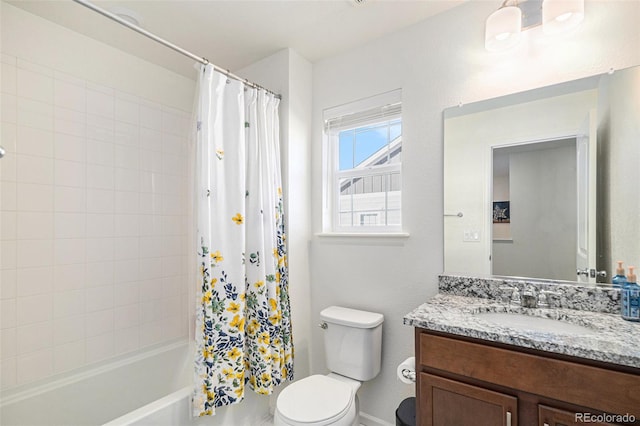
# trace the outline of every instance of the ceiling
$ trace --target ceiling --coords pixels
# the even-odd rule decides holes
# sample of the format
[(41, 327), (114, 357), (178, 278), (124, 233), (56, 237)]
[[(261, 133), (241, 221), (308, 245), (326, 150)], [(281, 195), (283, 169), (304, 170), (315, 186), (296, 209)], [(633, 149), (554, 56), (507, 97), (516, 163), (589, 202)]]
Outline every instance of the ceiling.
[[(321, 0), (197, 0), (149, 0), (107, 1), (101, 0), (93, 3), (112, 12), (116, 8), (130, 9), (141, 17), (141, 26), (148, 31), (202, 57), (219, 66), (234, 71), (288, 47), (292, 48), (312, 62), (322, 60), (413, 24), (461, 4), (467, 0), (426, 0), (418, 1), (396, 0)], [(70, 0), (3, 0), (8, 3), (95, 39), (191, 78), (194, 76), (193, 61)]]

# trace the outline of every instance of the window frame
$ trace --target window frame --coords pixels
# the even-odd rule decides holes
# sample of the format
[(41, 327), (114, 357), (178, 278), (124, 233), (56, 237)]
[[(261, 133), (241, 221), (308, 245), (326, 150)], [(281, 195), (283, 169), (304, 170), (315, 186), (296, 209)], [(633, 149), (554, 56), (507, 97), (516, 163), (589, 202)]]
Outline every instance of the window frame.
[[(360, 169), (351, 168), (346, 170), (339, 170), (339, 155), (340, 147), (339, 136), (341, 132), (393, 121), (399, 119), (402, 126), (401, 89), (335, 107), (324, 111), (323, 152), (323, 204), (322, 229), (324, 234), (351, 235), (397, 235), (402, 234), (402, 161), (379, 165), (373, 165)], [(339, 188), (340, 179), (357, 177), (362, 178), (381, 175), (388, 179), (395, 173), (399, 174), (400, 184), (400, 209), (389, 209), (385, 199), (385, 217), (389, 211), (399, 211), (400, 223), (391, 225), (386, 224), (372, 226), (352, 225), (360, 221), (352, 219), (351, 225), (340, 225), (340, 200), (341, 192)], [(372, 116), (358, 119), (356, 115), (372, 111)], [(385, 114), (385, 108), (393, 105), (394, 109), (390, 114)], [(344, 117), (348, 118), (343, 126), (339, 122)], [(386, 188), (384, 197), (388, 197), (390, 190)], [(339, 121), (337, 125), (327, 125), (335, 121)], [(399, 145), (403, 145), (402, 131)], [(348, 116), (356, 116), (355, 120), (350, 120)], [(390, 188), (388, 181), (385, 187)], [(387, 147), (392, 143), (389, 139)], [(376, 116), (375, 110), (380, 110)], [(351, 214), (355, 213), (352, 208)]]

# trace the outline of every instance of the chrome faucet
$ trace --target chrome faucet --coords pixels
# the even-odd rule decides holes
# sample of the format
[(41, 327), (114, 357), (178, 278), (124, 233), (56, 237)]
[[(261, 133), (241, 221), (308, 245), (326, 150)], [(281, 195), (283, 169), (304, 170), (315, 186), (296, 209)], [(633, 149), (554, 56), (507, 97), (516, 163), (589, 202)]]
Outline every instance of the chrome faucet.
[(506, 290), (511, 292), (508, 303), (528, 308), (547, 308), (551, 306), (549, 295), (560, 295), (561, 293), (553, 291), (541, 289), (539, 291), (532, 285), (528, 285), (521, 293), (518, 287), (502, 286), (499, 288), (502, 290)]

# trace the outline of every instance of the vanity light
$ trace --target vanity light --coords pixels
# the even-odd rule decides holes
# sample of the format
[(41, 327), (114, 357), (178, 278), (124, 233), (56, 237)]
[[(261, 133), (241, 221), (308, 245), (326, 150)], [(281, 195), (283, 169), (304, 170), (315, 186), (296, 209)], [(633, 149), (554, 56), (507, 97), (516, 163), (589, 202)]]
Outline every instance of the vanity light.
[(543, 30), (545, 34), (554, 34), (572, 29), (581, 23), (584, 18), (584, 0), (544, 0), (542, 9), (543, 15)]
[(519, 41), (522, 27), (522, 11), (516, 6), (506, 6), (507, 0), (505, 0), (501, 7), (490, 15), (486, 20), (485, 35), (485, 46), (487, 50), (492, 51), (504, 50), (516, 45)]
[(584, 18), (584, 0), (520, 0), (504, 0), (501, 6), (487, 18), (485, 29), (485, 46), (488, 51), (501, 51), (515, 46), (520, 40), (522, 31), (542, 25), (544, 34), (554, 34), (572, 29), (582, 22)]

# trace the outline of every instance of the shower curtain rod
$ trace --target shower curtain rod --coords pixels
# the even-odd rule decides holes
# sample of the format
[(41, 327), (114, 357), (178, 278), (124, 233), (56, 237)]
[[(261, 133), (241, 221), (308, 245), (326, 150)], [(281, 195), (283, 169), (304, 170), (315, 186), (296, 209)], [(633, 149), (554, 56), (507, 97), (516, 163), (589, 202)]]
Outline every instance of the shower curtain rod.
[(130, 22), (113, 13), (110, 12), (85, 0), (72, 0), (75, 2), (94, 11), (139, 33), (179, 53), (205, 65), (211, 64), (215, 70), (220, 72), (228, 77), (242, 82), (247, 86), (259, 89), (263, 89), (269, 93), (273, 94), (276, 98), (281, 99), (281, 95), (275, 93), (259, 85), (232, 73), (228, 70), (210, 63), (208, 59), (196, 55)]

